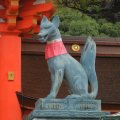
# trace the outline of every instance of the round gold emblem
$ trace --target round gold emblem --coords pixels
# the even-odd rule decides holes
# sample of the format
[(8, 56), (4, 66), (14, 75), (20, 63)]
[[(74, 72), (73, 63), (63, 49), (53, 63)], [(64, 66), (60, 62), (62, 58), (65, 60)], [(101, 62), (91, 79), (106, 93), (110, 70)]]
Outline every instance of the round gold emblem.
[(73, 46), (72, 44), (72, 49), (75, 53), (76, 52), (80, 51), (80, 46), (78, 44), (74, 44)]

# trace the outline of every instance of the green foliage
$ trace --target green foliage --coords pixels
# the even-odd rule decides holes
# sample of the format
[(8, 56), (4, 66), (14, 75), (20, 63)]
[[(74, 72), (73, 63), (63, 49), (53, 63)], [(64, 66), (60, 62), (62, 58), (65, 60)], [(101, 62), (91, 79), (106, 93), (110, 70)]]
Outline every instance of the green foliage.
[(109, 22), (105, 19), (98, 19), (97, 21), (94, 19), (84, 14), (83, 14), (77, 10), (72, 9), (70, 8), (64, 7), (60, 7), (57, 12), (57, 13), (60, 17), (61, 22), (60, 27), (61, 34), (64, 35), (81, 36), (87, 36), (89, 35), (99, 37), (120, 37), (120, 22), (117, 22), (114, 24), (110, 22)]
[(103, 23), (105, 24), (101, 25), (100, 29), (100, 33), (102, 33), (106, 34), (110, 36), (113, 32), (113, 24), (108, 22), (109, 23)]
[(105, 23), (101, 25), (99, 31), (100, 29), (100, 33), (103, 33), (110, 36), (111, 37), (120, 37), (120, 22), (115, 23), (115, 24), (108, 22)]
[(108, 22), (106, 19), (99, 19), (98, 21), (99, 25), (102, 25)]
[(61, 7), (65, 7), (72, 8), (78, 10), (83, 13), (88, 15), (96, 19), (99, 18), (104, 18), (108, 19), (108, 20), (113, 22), (115, 21), (119, 21), (120, 19), (120, 0), (54, 0), (52, 1), (57, 1), (57, 4), (63, 6)]
[(97, 22), (93, 20), (77, 20), (79, 21), (75, 21), (71, 22), (70, 27), (69, 33), (72, 35), (78, 35), (76, 36), (80, 35), (84, 36), (87, 35), (88, 36), (89, 35), (94, 36), (98, 36), (99, 32), (98, 33), (99, 24), (95, 23)]
[(116, 22), (115, 26), (114, 27), (115, 32), (114, 33), (114, 37), (120, 37), (120, 22)]
[(57, 0), (59, 5), (61, 5), (67, 7), (76, 9), (85, 13), (89, 11), (89, 10), (92, 11), (93, 11), (93, 10), (97, 12), (101, 10), (100, 9), (101, 3), (100, 5), (101, 1), (102, 0)]

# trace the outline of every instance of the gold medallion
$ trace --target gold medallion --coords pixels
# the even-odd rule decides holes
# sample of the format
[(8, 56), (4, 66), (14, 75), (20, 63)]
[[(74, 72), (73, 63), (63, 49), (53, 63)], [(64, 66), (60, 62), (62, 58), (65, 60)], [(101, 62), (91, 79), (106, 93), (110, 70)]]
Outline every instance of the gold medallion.
[(80, 45), (76, 44), (75, 44), (73, 45), (72, 46), (72, 51), (76, 52), (80, 51)]

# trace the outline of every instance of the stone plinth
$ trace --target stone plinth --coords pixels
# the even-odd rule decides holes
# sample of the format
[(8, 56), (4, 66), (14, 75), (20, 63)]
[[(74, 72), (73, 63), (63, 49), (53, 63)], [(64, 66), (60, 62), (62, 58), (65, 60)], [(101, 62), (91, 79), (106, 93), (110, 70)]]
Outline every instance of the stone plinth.
[(27, 120), (97, 120), (102, 117), (109, 115), (109, 113), (107, 112), (101, 112), (101, 101), (99, 100), (94, 100), (78, 99), (40, 99), (36, 102), (35, 106), (35, 110), (28, 116)]
[(101, 111), (101, 101), (99, 100), (92, 100), (76, 99), (40, 99), (36, 102), (35, 107), (36, 109), (41, 110), (61, 110), (61, 111), (65, 110), (65, 111), (69, 110), (73, 110), (86, 111)]

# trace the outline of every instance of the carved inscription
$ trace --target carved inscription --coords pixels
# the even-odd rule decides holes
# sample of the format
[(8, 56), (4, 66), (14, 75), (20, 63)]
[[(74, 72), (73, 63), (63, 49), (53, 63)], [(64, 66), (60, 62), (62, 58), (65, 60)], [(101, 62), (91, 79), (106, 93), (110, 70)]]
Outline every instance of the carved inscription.
[(96, 109), (96, 105), (95, 105), (91, 103), (92, 104), (88, 103), (84, 103), (80, 104), (76, 104), (75, 107), (76, 109), (83, 110), (95, 110)]
[(44, 107), (46, 108), (44, 109), (48, 109), (59, 110), (64, 109), (64, 105), (57, 103), (46, 103)]

